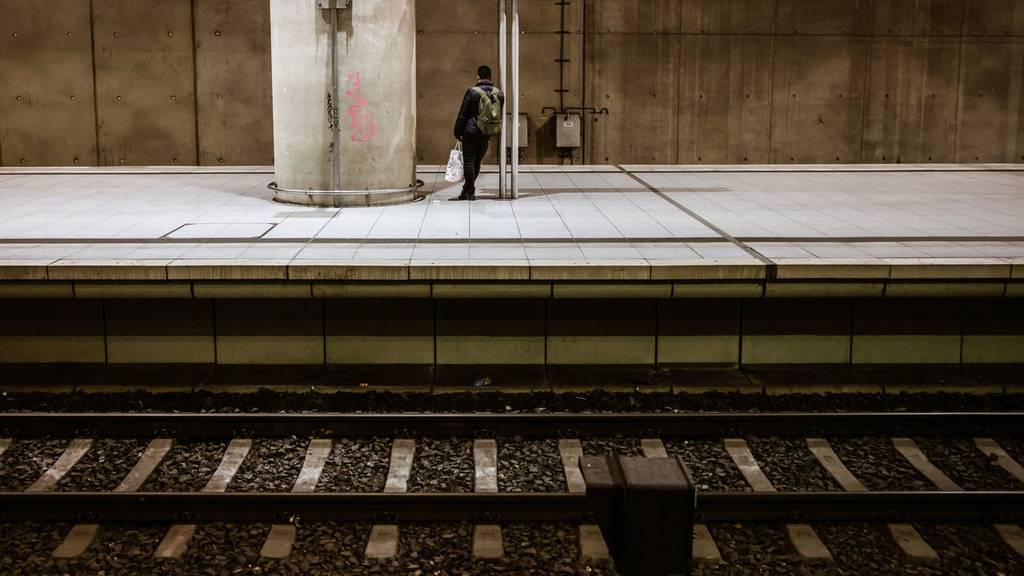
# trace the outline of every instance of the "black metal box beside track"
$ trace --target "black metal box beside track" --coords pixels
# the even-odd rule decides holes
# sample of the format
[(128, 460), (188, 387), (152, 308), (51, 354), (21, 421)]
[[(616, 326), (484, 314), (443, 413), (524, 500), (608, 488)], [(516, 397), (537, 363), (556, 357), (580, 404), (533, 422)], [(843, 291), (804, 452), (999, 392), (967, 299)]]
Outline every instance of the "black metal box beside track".
[(691, 575), (692, 552), (696, 494), (694, 485), (682, 463), (676, 458), (654, 458), (611, 456), (581, 457), (580, 464), (587, 487), (588, 501), (618, 569), (625, 576)]

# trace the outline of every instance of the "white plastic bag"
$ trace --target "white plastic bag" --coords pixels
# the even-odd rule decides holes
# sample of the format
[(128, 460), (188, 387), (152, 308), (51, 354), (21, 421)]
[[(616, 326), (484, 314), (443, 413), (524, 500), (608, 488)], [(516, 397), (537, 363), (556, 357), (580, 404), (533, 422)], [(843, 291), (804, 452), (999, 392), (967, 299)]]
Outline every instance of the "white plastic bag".
[(464, 177), (464, 166), (462, 146), (461, 141), (451, 152), (446, 171), (446, 181), (450, 183), (456, 183), (462, 181)]

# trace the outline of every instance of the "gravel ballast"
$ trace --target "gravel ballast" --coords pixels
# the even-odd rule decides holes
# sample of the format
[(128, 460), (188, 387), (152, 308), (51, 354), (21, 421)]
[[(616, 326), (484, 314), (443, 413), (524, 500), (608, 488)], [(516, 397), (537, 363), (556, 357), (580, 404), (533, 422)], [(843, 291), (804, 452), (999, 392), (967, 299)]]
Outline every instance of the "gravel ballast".
[(330, 456), (326, 463), (317, 487), (317, 492), (381, 492), (384, 487), (389, 466), (392, 440), (387, 438), (336, 438)]
[(105, 491), (113, 490), (125, 477), (137, 463), (149, 441), (134, 439), (98, 439), (75, 466), (71, 468), (56, 486), (56, 491), (82, 492)]
[(309, 439), (255, 439), (251, 448), (240, 468), (228, 487), (228, 491), (245, 492), (284, 492), (292, 489), (303, 464)]
[(557, 440), (525, 440), (520, 437), (514, 437), (509, 439), (498, 439), (498, 482), (499, 490), (505, 492), (564, 492), (567, 487), (559, 453)]
[(818, 461), (807, 447), (806, 440), (799, 438), (755, 437), (746, 439), (751, 452), (765, 474), (778, 491), (841, 491), (842, 489)]
[(915, 438), (915, 442), (933, 464), (947, 475), (963, 489), (970, 491), (997, 490), (1023, 490), (1024, 485), (1002, 468), (998, 466), (977, 448), (971, 438), (946, 438), (927, 437), (925, 438)]
[(664, 442), (669, 455), (681, 458), (689, 470), (698, 490), (703, 491), (751, 491), (750, 487), (723, 446), (721, 440), (699, 440), (671, 439)]
[(417, 440), (415, 456), (408, 484), (408, 492), (441, 492), (464, 493), (473, 492), (475, 475), (472, 451), (472, 441), (463, 439), (437, 439), (426, 438)]
[(590, 437), (581, 439), (584, 455), (593, 456), (609, 455), (634, 456), (643, 456), (639, 438), (626, 438), (617, 436), (606, 438)]
[(830, 438), (830, 444), (840, 459), (847, 467), (870, 491), (908, 491), (935, 490), (934, 486), (918, 473), (908, 461), (894, 448), (891, 438), (883, 437)]
[(60, 456), (67, 447), (70, 440), (64, 439), (17, 439), (0, 457), (0, 491), (21, 491), (27, 488), (41, 476)]
[(178, 491), (185, 492), (196, 492), (204, 487), (218, 466), (227, 446), (225, 442), (184, 441), (175, 443), (171, 450), (159, 465), (146, 480), (141, 489), (144, 492)]

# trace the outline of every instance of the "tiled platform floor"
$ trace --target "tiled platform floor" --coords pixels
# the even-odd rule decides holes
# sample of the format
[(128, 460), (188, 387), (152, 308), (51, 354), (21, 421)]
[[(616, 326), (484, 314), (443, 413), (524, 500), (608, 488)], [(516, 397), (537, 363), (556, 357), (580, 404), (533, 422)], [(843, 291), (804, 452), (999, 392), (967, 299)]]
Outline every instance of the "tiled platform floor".
[(398, 262), (452, 262), (498, 264), (577, 261), (597, 265), (711, 261), (766, 264), (907, 259), (967, 259), (1018, 264), (1024, 257), (1024, 166), (652, 167), (526, 167), (521, 178), (521, 197), (515, 201), (496, 200), (496, 174), (483, 176), (479, 202), (447, 202), (460, 188), (446, 183), (435, 167), (422, 167), (427, 195), (421, 202), (389, 207), (332, 209), (304, 208), (275, 203), (266, 185), (273, 177), (269, 169), (191, 170), (0, 169), (0, 265), (36, 265), (132, 262), (157, 265), (215, 260), (247, 264)]

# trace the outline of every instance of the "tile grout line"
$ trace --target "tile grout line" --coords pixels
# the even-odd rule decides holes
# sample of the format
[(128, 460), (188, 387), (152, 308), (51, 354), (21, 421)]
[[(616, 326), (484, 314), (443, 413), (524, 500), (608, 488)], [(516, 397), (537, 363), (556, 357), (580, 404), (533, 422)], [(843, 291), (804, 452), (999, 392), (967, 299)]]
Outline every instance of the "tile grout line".
[(766, 275), (769, 279), (773, 278), (776, 265), (773, 261), (741, 241), (729, 234), (723, 229), (715, 225), (695, 212), (686, 207), (663, 192), (635, 175), (619, 165), (615, 165), (625, 174), (678, 209), (684, 212), (697, 221), (718, 234), (724, 239), (738, 247), (748, 254), (764, 263), (768, 268)]

